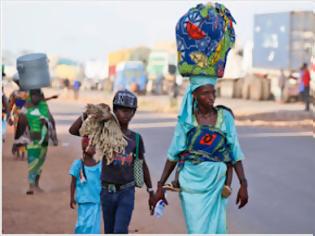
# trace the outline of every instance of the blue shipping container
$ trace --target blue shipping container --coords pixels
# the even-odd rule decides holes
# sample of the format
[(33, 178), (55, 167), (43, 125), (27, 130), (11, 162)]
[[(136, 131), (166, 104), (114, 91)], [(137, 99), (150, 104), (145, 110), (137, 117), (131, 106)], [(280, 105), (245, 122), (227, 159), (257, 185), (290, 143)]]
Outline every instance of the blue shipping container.
[(257, 68), (276, 69), (289, 69), (298, 70), (304, 62), (310, 63), (312, 46), (315, 41), (315, 14), (310, 11), (305, 12), (290, 12), (263, 14), (255, 15), (254, 24), (254, 37), (253, 60), (253, 66)]

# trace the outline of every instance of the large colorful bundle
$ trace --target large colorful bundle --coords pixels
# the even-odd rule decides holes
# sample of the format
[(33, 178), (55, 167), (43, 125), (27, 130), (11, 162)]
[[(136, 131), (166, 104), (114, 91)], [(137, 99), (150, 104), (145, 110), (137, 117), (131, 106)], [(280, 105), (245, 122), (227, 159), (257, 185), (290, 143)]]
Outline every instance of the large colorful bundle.
[(235, 42), (235, 34), (233, 24), (235, 21), (230, 12), (226, 7), (216, 2), (215, 5), (209, 4), (198, 4), (196, 7), (192, 8), (180, 18), (176, 26), (176, 36), (178, 56), (178, 68), (181, 75), (190, 77), (193, 76), (198, 76), (215, 77), (219, 78), (223, 77), (227, 54)]

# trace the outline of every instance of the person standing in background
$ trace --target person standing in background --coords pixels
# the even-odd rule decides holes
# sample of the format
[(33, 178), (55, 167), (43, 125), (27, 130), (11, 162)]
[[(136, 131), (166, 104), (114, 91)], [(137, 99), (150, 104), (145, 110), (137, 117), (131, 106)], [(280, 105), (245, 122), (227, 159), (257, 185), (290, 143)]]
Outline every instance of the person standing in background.
[(47, 110), (45, 105), (43, 106), (44, 101), (42, 99), (42, 94), (40, 89), (30, 90), (30, 98), (20, 111), (18, 120), (17, 129), (15, 135), (15, 141), (12, 149), (14, 150), (17, 148), (20, 138), (24, 137), (28, 141), (26, 146), (27, 150), (28, 172), (29, 189), (27, 190), (26, 194), (30, 195), (34, 194), (34, 191), (40, 192), (44, 191), (39, 187), (39, 180), (42, 172), (43, 166), (45, 161), (48, 148), (48, 130), (49, 114)]
[(303, 99), (305, 103), (305, 111), (309, 111), (310, 110), (309, 106), (310, 108), (310, 71), (309, 71), (307, 63), (305, 63), (302, 65), (301, 72), (301, 83), (302, 83), (304, 88), (303, 93)]
[(284, 72), (283, 68), (282, 70), (281, 68), (280, 75), (278, 81), (278, 85), (280, 89), (281, 93), (280, 98), (282, 102), (284, 98), (284, 91), (286, 83), (286, 78)]
[[(5, 142), (6, 131), (7, 123), (7, 119), (9, 118), (10, 114), (8, 107), (8, 101), (7, 97), (4, 92), (3, 83), (2, 86), (2, 142)], [(6, 75), (4, 69), (5, 68), (3, 64), (2, 67), (2, 77), (3, 79)]]
[(73, 86), (74, 98), (76, 101), (79, 97), (79, 91), (81, 86), (81, 82), (78, 80), (74, 80)]
[[(22, 89), (20, 85), (20, 79), (18, 74), (17, 73), (13, 76), (12, 81), (19, 87), (10, 94), (8, 102), (8, 110), (9, 114), (8, 119), (8, 123), (9, 125), (14, 127), (14, 133), (16, 133), (18, 122), (19, 115), (21, 110), (29, 97), (29, 95), (28, 91)], [(26, 147), (28, 142), (29, 141), (23, 137), (25, 136), (23, 136), (18, 140), (20, 141), (14, 140), (14, 144), (12, 147), (12, 153), (16, 160), (23, 160), (26, 155)]]

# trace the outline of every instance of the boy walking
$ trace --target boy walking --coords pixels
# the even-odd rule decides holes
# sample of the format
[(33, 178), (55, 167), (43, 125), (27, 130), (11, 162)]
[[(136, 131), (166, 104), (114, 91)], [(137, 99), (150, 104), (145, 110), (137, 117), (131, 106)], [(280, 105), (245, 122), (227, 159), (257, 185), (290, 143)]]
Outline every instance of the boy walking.
[[(147, 187), (147, 191), (149, 194), (149, 208), (152, 214), (154, 199), (154, 195), (149, 170), (144, 158), (145, 149), (141, 135), (128, 129), (129, 123), (135, 114), (137, 107), (137, 97), (132, 93), (126, 90), (123, 90), (116, 93), (113, 100), (113, 110), (115, 118), (119, 122), (119, 126), (124, 136), (127, 143), (122, 153), (113, 152), (113, 158), (109, 160), (105, 155), (103, 156), (101, 180), (102, 189), (101, 192), (101, 201), (103, 213), (104, 227), (105, 233), (128, 233), (128, 229), (134, 207), (135, 197), (135, 188), (134, 165), (135, 158), (143, 159), (143, 167), (144, 181)], [(83, 121), (88, 117), (84, 112), (83, 116), (78, 118), (72, 125), (69, 130), (70, 133), (78, 136)]]

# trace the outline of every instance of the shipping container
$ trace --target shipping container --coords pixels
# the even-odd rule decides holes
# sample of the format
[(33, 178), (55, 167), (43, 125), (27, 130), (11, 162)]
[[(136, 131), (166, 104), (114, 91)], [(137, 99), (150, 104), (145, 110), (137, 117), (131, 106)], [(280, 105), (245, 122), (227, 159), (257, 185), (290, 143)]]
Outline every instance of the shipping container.
[(271, 69), (275, 69), (298, 70), (304, 62), (309, 63), (311, 58), (312, 50), (315, 40), (315, 13), (311, 11), (304, 11), (300, 12), (289, 12), (277, 13), (261, 14), (255, 15), (254, 22), (254, 36), (253, 59), (253, 67), (258, 68)]

